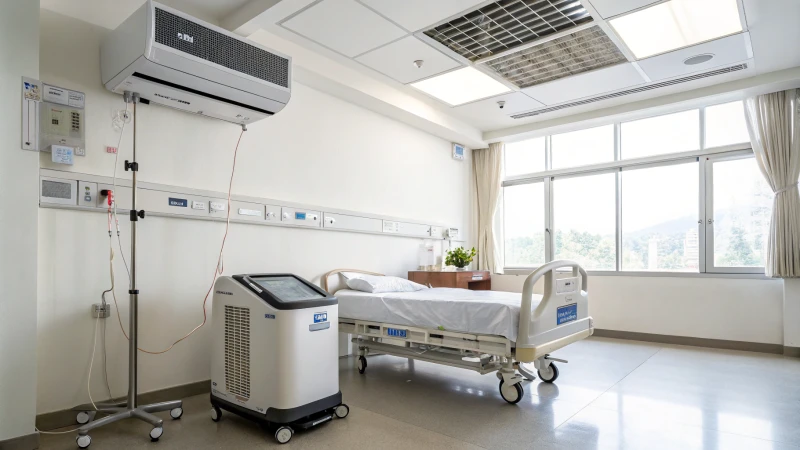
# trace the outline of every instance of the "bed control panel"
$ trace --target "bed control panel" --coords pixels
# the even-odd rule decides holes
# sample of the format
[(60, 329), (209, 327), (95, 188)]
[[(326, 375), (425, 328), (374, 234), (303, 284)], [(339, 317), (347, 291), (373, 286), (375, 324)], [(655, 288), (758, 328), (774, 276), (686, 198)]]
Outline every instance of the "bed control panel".
[(578, 277), (572, 277), (568, 278), (556, 279), (556, 294), (567, 294), (577, 292), (578, 286)]

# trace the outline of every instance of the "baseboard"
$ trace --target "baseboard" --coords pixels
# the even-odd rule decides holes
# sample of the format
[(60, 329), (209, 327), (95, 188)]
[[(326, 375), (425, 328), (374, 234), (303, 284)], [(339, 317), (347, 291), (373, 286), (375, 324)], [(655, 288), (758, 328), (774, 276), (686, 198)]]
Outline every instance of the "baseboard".
[(784, 346), (783, 349), (783, 355), (789, 357), (800, 358), (800, 347), (796, 347)]
[[(183, 399), (193, 396), (210, 393), (210, 380), (206, 380), (144, 393), (141, 393), (138, 397), (138, 404), (149, 404), (172, 400)], [(36, 415), (36, 425), (39, 430), (53, 430), (59, 428), (76, 426), (76, 411), (72, 409), (63, 410)], [(107, 400), (97, 400), (97, 402), (103, 402)], [(1, 442), (0, 449), (4, 449)]]
[(39, 433), (34, 433), (26, 435), (1, 441), (0, 442), (0, 450), (33, 450), (39, 448)]
[(666, 335), (636, 332), (600, 329), (595, 328), (593, 336), (602, 337), (631, 340), (635, 340), (676, 345), (682, 345), (730, 350), (735, 350), (786, 355), (786, 349), (793, 349), (798, 351), (798, 356), (800, 356), (800, 348), (786, 347), (779, 344), (774, 344), (716, 339)]

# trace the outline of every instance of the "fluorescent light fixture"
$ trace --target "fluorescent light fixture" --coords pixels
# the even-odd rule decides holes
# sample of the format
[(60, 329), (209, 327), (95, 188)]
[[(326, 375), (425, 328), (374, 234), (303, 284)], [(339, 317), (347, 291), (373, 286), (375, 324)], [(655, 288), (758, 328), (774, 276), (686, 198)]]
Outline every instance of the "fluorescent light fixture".
[(466, 67), (414, 83), (412, 86), (451, 105), (456, 106), (476, 100), (510, 92), (508, 87), (489, 76), (471, 67)]
[(736, 0), (671, 0), (608, 21), (617, 33), (638, 59), (669, 51), (741, 32), (742, 27)]

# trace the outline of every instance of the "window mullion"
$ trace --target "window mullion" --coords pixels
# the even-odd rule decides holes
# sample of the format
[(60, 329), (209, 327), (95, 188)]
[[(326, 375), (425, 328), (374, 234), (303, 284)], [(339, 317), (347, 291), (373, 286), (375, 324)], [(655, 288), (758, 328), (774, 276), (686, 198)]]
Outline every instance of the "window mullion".
[(545, 199), (544, 204), (545, 208), (544, 209), (545, 218), (544, 222), (545, 226), (545, 263), (552, 261), (553, 248), (552, 231), (552, 177), (547, 177), (543, 180), (544, 186), (544, 193)]
[(711, 200), (710, 196), (712, 192), (711, 163), (707, 157), (699, 157), (699, 202), (698, 223), (699, 271), (701, 273), (708, 272), (713, 265), (713, 247), (709, 248), (708, 243), (713, 241), (713, 236), (709, 235), (707, 226), (710, 215)]
[(615, 175), (616, 186), (615, 195), (616, 219), (616, 232), (615, 236), (616, 246), (616, 271), (622, 271), (622, 210), (621, 212), (622, 204), (622, 182), (621, 169), (618, 169)]

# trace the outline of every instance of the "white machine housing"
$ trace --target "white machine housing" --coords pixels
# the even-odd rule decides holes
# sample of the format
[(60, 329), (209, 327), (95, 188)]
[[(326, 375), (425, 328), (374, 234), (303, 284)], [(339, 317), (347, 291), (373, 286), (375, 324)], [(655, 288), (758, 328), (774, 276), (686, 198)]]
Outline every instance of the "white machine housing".
[[(272, 423), (290, 423), (320, 410), (341, 405), (338, 359), (338, 304), (294, 309), (279, 309), (271, 305), (255, 292), (261, 288), (247, 276), (222, 276), (215, 282), (212, 313), (211, 375), (212, 404), (215, 398), (248, 410)], [(334, 302), (335, 298), (316, 288)]]
[(291, 58), (267, 49), (230, 32), (153, 1), (148, 1), (113, 31), (101, 47), (101, 78), (107, 89), (120, 94), (126, 91), (136, 92), (147, 101), (214, 118), (245, 125), (277, 113), (289, 102), (291, 88)]

